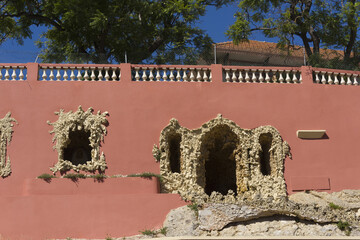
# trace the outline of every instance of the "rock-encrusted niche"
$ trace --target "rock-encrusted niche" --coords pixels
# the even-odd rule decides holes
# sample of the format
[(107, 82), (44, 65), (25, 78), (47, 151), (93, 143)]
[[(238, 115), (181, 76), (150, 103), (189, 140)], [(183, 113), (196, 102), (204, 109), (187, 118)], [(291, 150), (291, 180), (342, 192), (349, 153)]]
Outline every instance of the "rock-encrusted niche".
[(11, 164), (9, 156), (7, 156), (7, 147), (10, 143), (12, 138), (13, 128), (12, 130), (13, 124), (13, 122), (18, 123), (15, 119), (11, 117), (11, 113), (10, 112), (6, 114), (4, 118), (0, 119), (0, 176), (4, 178), (10, 175), (11, 173)]
[(287, 194), (283, 173), (285, 157), (290, 156), (290, 146), (282, 139), (277, 129), (271, 126), (261, 126), (254, 129), (242, 129), (232, 121), (218, 115), (217, 117), (204, 124), (198, 129), (190, 130), (181, 126), (176, 119), (171, 119), (169, 125), (164, 128), (161, 133), (159, 147), (154, 146), (153, 155), (160, 163), (160, 173), (163, 178), (162, 191), (169, 193), (179, 193), (184, 199), (199, 203), (212, 202), (235, 203), (247, 200), (263, 199), (280, 200), (284, 199)]
[(108, 124), (106, 117), (108, 113), (99, 111), (94, 115), (92, 107), (85, 111), (79, 106), (78, 110), (75, 112), (70, 111), (65, 113), (63, 109), (54, 113), (59, 116), (57, 121), (52, 123), (48, 121), (48, 124), (53, 126), (53, 130), (49, 133), (54, 134), (53, 141), (55, 144), (54, 148), (58, 153), (58, 161), (54, 167), (50, 168), (54, 173), (58, 172), (63, 173), (67, 171), (72, 170), (79, 172), (80, 170), (84, 171), (93, 172), (97, 171), (102, 172), (107, 168), (104, 153), (100, 151), (101, 142), (102, 142), (107, 132), (106, 127)]

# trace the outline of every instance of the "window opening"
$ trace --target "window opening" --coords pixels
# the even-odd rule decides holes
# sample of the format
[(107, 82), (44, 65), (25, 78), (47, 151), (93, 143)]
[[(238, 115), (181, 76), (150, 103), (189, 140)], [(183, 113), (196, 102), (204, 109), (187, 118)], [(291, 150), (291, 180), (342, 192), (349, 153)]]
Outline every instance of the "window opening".
[(262, 174), (266, 176), (271, 174), (270, 155), (270, 150), (272, 143), (272, 135), (269, 133), (263, 133), (265, 134), (261, 134), (259, 138), (259, 142), (262, 150), (260, 154), (260, 169)]
[(181, 153), (180, 149), (181, 135), (179, 134), (171, 134), (173, 135), (169, 135), (168, 139), (169, 153), (170, 166), (171, 172), (176, 173), (174, 172), (180, 173), (181, 169)]
[(92, 148), (91, 148), (89, 139), (90, 135), (90, 131), (71, 131), (69, 134), (69, 138), (70, 142), (66, 147), (64, 150), (64, 160), (66, 160), (70, 161), (73, 165), (85, 164), (89, 161), (91, 161), (91, 152)]

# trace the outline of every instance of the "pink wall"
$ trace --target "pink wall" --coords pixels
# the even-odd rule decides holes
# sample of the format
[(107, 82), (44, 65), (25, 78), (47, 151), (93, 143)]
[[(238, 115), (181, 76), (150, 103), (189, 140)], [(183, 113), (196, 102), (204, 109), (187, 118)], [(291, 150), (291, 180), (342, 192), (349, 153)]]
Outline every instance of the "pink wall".
[[(118, 237), (135, 234), (141, 230), (159, 227), (170, 209), (186, 204), (176, 195), (157, 193), (156, 181), (138, 179), (131, 183), (109, 178), (103, 183), (94, 183), (91, 179), (81, 180), (77, 185), (68, 179), (56, 179), (49, 184), (35, 178), (42, 173), (51, 173), (49, 168), (57, 162), (57, 153), (53, 150), (52, 137), (48, 132), (53, 128), (47, 124), (47, 120), (53, 122), (58, 119), (54, 112), (60, 109), (76, 111), (80, 104), (84, 110), (92, 106), (95, 111), (109, 111), (108, 133), (102, 146), (108, 166), (107, 175), (149, 172), (159, 173), (159, 164), (154, 161), (151, 151), (154, 144), (158, 144), (160, 132), (172, 118), (178, 119), (181, 125), (188, 128), (197, 128), (220, 113), (243, 128), (253, 128), (263, 125), (271, 125), (277, 128), (285, 141), (290, 145), (293, 158), (285, 160), (285, 176), (289, 194), (298, 189), (324, 189), (330, 191), (360, 188), (360, 181), (356, 177), (360, 168), (357, 146), (359, 136), (360, 110), (357, 104), (360, 100), (360, 86), (313, 84), (311, 68), (301, 67), (303, 83), (299, 84), (231, 83), (222, 82), (222, 65), (211, 65), (212, 82), (131, 82), (131, 64), (121, 64), (121, 80), (105, 82), (61, 81), (37, 81), (38, 64), (29, 63), (27, 81), (0, 81), (0, 118), (10, 111), (19, 124), (14, 126), (13, 140), (7, 150), (12, 162), (12, 175), (0, 181), (1, 196), (0, 200), (0, 233), (12, 239), (27, 239), (78, 237), (105, 238), (107, 234)], [(297, 138), (296, 130), (326, 129), (328, 139), (306, 140)]]

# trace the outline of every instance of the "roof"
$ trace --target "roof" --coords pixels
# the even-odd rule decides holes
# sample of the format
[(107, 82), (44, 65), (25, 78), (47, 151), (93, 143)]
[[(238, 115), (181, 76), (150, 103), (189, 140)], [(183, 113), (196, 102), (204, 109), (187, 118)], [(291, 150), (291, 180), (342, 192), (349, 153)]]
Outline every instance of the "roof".
[[(246, 42), (240, 42), (239, 44), (235, 44), (231, 41), (219, 43), (216, 43), (216, 47), (219, 52), (221, 49), (228, 50), (244, 52), (252, 53), (256, 53), (270, 55), (268, 54), (275, 55), (288, 55), (288, 50), (281, 49), (277, 47), (277, 43), (268, 42), (260, 41), (250, 40)], [(319, 53), (325, 58), (330, 59), (343, 56), (344, 52), (340, 50), (336, 50), (321, 48)], [(295, 46), (289, 50), (290, 56), (295, 57), (304, 58), (304, 50), (302, 46)]]

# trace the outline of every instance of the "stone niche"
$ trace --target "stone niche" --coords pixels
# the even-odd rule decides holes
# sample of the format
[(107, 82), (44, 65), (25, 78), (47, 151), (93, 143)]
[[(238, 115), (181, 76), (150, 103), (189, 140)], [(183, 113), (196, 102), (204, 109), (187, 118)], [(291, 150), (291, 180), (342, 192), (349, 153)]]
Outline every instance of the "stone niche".
[(107, 132), (106, 127), (108, 124), (106, 117), (108, 113), (99, 111), (94, 115), (92, 107), (85, 111), (79, 106), (78, 110), (75, 112), (70, 111), (65, 113), (63, 109), (54, 113), (59, 116), (57, 121), (52, 123), (48, 121), (49, 125), (53, 126), (53, 130), (49, 133), (54, 134), (53, 141), (55, 144), (54, 148), (58, 153), (58, 161), (53, 168), (49, 168), (55, 173), (59, 171), (64, 174), (68, 170), (93, 172), (97, 171), (102, 172), (107, 168), (103, 151), (100, 155), (100, 145), (104, 138)]
[(160, 173), (163, 178), (162, 192), (171, 193), (179, 193), (184, 199), (199, 203), (212, 202), (235, 203), (247, 200), (263, 199), (282, 200), (287, 194), (283, 173), (284, 167), (284, 161), (287, 155), (291, 157), (289, 145), (282, 139), (277, 129), (271, 126), (261, 126), (254, 129), (242, 129), (233, 122), (219, 115), (214, 119), (209, 121), (197, 129), (190, 130), (181, 126), (176, 119), (171, 119), (169, 124), (161, 131), (159, 147), (154, 146), (153, 155), (160, 163)]

